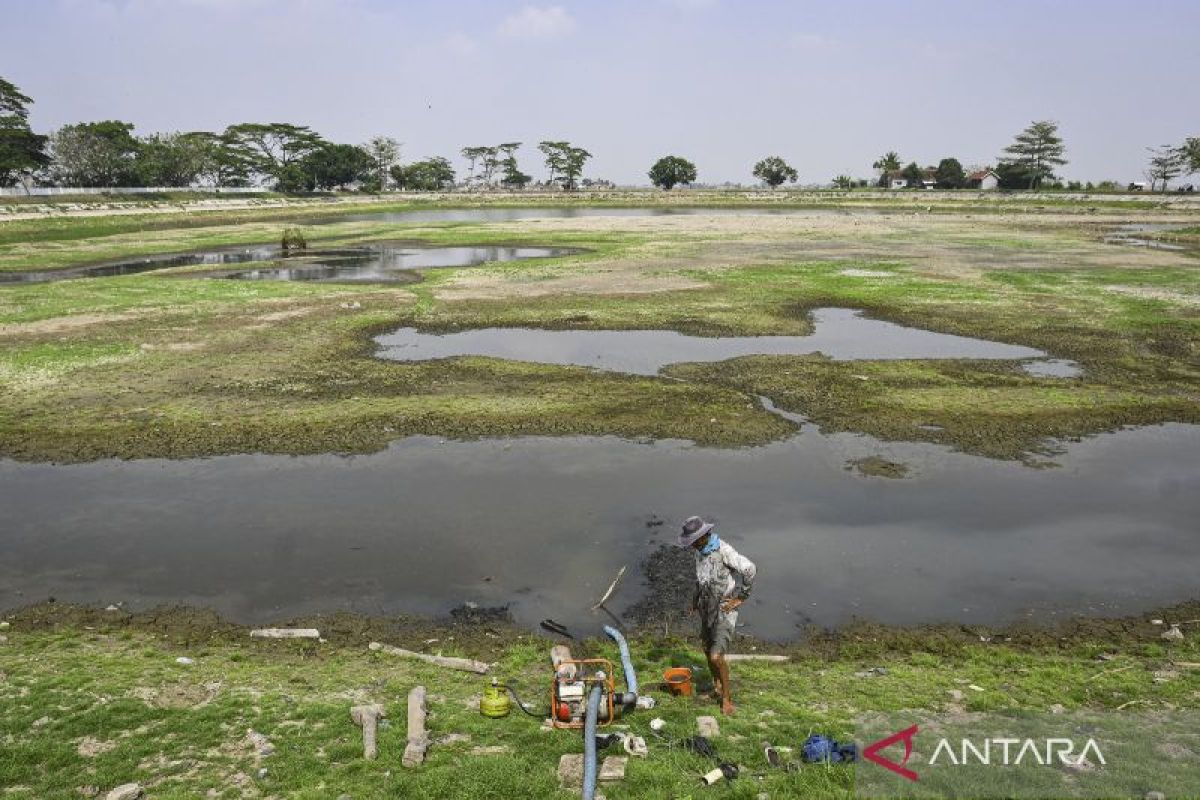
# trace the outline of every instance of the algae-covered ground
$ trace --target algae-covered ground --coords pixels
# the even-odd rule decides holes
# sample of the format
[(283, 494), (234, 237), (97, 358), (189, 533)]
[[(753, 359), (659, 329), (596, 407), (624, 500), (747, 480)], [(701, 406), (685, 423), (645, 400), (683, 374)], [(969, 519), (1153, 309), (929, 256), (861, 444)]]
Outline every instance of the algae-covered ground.
[[(1192, 253), (1105, 244), (1104, 232), (1131, 222), (1195, 223), (1190, 206), (1156, 209), (1058, 205), (984, 214), (965, 201), (954, 214), (916, 213), (909, 198), (868, 212), (856, 208), (800, 210), (792, 215), (537, 218), (503, 223), (389, 223), (366, 221), (302, 225), (313, 248), (376, 241), (566, 245), (585, 251), (572, 256), (425, 272), (420, 283), (391, 286), (250, 282), (203, 277), (201, 267), (36, 284), (0, 284), (0, 455), (28, 460), (196, 456), (240, 452), (364, 452), (406, 435), (614, 434), (634, 438), (679, 438), (722, 447), (761, 443), (790, 435), (794, 424), (761, 408), (757, 394), (830, 430), (862, 431), (884, 439), (932, 441), (987, 456), (1033, 460), (1055, 449), (1055, 441), (1135, 424), (1200, 420), (1200, 264)], [(373, 359), (370, 335), (406, 325), (437, 331), (492, 325), (558, 328), (665, 328), (700, 335), (804, 334), (810, 330), (809, 310), (824, 306), (856, 307), (873, 317), (939, 331), (1032, 346), (1083, 365), (1079, 379), (1033, 377), (1011, 361), (831, 361), (818, 357), (751, 357), (713, 364), (674, 365), (661, 378), (479, 358), (403, 364)], [(0, 270), (57, 269), (129, 256), (275, 241), (293, 219), (277, 209), (0, 221)]]
[[(140, 614), (50, 605), (9, 613), (0, 643), (0, 795), (16, 798), (94, 797), (120, 784), (139, 782), (151, 798), (240, 797), (334, 798), (401, 797), (446, 798), (565, 797), (555, 777), (560, 755), (582, 751), (578, 732), (548, 730), (515, 708), (504, 720), (485, 719), (478, 711), (479, 696), (489, 678), (404, 660), (366, 647), (375, 640), (433, 653), (470, 656), (494, 664), (490, 673), (511, 684), (524, 701), (544, 713), (550, 640), (496, 622), (461, 624), (338, 616), (293, 620), (319, 628), (326, 642), (250, 639), (247, 631), (204, 612), (167, 608)], [(1180, 641), (1161, 638), (1172, 622), (1196, 622), (1200, 608), (1191, 603), (1134, 619), (1078, 621), (1042, 629), (929, 628), (908, 630), (859, 625), (831, 634), (814, 633), (804, 644), (768, 648), (792, 656), (785, 664), (737, 663), (732, 670), (738, 714), (720, 720), (720, 734), (712, 740), (720, 759), (741, 765), (742, 776), (726, 786), (701, 789), (698, 778), (716, 764), (671, 744), (696, 733), (696, 716), (717, 713), (714, 700), (670, 698), (659, 684), (665, 667), (704, 663), (694, 641), (640, 634), (630, 640), (634, 664), (644, 688), (659, 704), (621, 720), (631, 733), (647, 738), (649, 756), (630, 759), (624, 781), (600, 787), (607, 798), (720, 797), (850, 797), (856, 788), (854, 767), (810, 763), (790, 772), (767, 766), (762, 744), (793, 748), (784, 758), (797, 761), (801, 742), (814, 732), (864, 744), (856, 721), (866, 712), (916, 711), (952, 719), (979, 712), (1024, 711), (1064, 720), (1063, 736), (1073, 714), (1190, 714), (1200, 707), (1200, 640), (1191, 624)], [(418, 683), (429, 691), (431, 749), (423, 767), (403, 769), (406, 695)], [(1132, 789), (1165, 791), (1168, 797), (1196, 796), (1172, 776), (1170, 759), (1196, 758), (1194, 753), (1163, 747), (1143, 765), (1146, 778)], [(361, 734), (349, 717), (351, 705), (382, 702), (389, 716), (374, 763), (361, 759)], [(574, 655), (618, 659), (611, 641), (570, 642)], [(661, 738), (649, 730), (655, 716), (667, 721)], [(755, 643), (742, 641), (737, 649), (748, 653)]]

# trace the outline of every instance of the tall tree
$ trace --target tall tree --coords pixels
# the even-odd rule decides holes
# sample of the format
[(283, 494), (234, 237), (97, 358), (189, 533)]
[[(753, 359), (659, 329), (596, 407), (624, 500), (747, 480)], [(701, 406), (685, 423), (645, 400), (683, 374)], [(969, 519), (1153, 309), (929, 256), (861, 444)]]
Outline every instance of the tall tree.
[(935, 174), (936, 186), (941, 189), (960, 189), (966, 184), (966, 174), (962, 165), (956, 158), (943, 158), (939, 163)]
[(392, 168), (391, 174), (397, 188), (420, 191), (438, 191), (451, 188), (455, 180), (455, 172), (449, 160), (442, 157), (434, 157), (407, 165), (397, 165)]
[(246, 150), (236, 144), (231, 136), (202, 131), (183, 134), (202, 154), (200, 168), (197, 177), (200, 182), (219, 188), (247, 185), (253, 168)]
[(798, 172), (780, 157), (776, 156), (771, 156), (761, 160), (755, 164), (752, 174), (774, 189), (786, 181), (794, 183), (798, 180)]
[(133, 124), (114, 120), (63, 126), (50, 137), (51, 158), (56, 179), (61, 185), (91, 188), (129, 186), (138, 183), (134, 162), (139, 149), (139, 142), (132, 136)]
[(878, 182), (878, 186), (883, 187), (887, 186), (888, 177), (890, 173), (898, 172), (901, 168), (901, 161), (897, 151), (889, 151), (873, 163), (872, 167), (877, 170), (880, 174)]
[(498, 149), (502, 155), (500, 162), (502, 173), (500, 179), (501, 185), (508, 188), (522, 188), (531, 181), (531, 176), (521, 171), (516, 156), (516, 152), (521, 146), (522, 142), (507, 142), (499, 145)]
[(1171, 180), (1178, 176), (1184, 170), (1184, 159), (1180, 149), (1167, 145), (1155, 148), (1147, 148), (1151, 155), (1145, 174), (1151, 183), (1150, 190), (1154, 191), (1156, 184), (1164, 194)]
[[(275, 122), (271, 123), (243, 123), (229, 126), (224, 133), (230, 146), (240, 149), (255, 172), (264, 177), (274, 179), (277, 183), (283, 180), (284, 170), (298, 162), (325, 143), (321, 136), (306, 126)], [(295, 173), (289, 172), (289, 182), (294, 181)]]
[(548, 140), (538, 143), (538, 149), (544, 155), (545, 163), (549, 173), (548, 182), (555, 183), (558, 175), (565, 166), (563, 154), (570, 144), (564, 141), (553, 141)]
[(482, 171), (481, 180), (483, 184), (489, 186), (493, 183), (495, 173), (500, 164), (500, 148), (497, 146), (483, 146), (480, 148), (481, 154), (481, 161)]
[(380, 190), (386, 190), (388, 177), (391, 169), (398, 161), (400, 150), (400, 144), (395, 138), (384, 136), (375, 136), (362, 146), (372, 159), (376, 181)]
[(33, 101), (9, 81), (0, 77), (0, 186), (8, 186), (17, 182), (22, 175), (27, 175), (47, 165), (50, 159), (45, 152), (47, 137), (32, 133), (28, 125), (28, 107)]
[(327, 190), (336, 189), (344, 189), (372, 178), (375, 161), (367, 151), (358, 146), (346, 144), (327, 144), (307, 154), (298, 164), (309, 179), (304, 182), (306, 186)]
[(134, 167), (140, 186), (186, 187), (195, 183), (208, 166), (208, 161), (213, 155), (206, 140), (194, 134), (169, 133), (152, 135), (140, 139)]
[(911, 162), (902, 169), (901, 176), (906, 180), (908, 187), (918, 187), (922, 184), (923, 174), (921, 169), (917, 162)]
[(485, 153), (488, 148), (485, 146), (469, 146), (463, 148), (460, 152), (463, 157), (468, 161), (468, 174), (465, 181), (469, 184), (472, 183), (475, 177), (476, 164), (480, 159), (484, 157)]
[(1003, 150), (1005, 154), (1000, 160), (1017, 166), (1025, 176), (1028, 189), (1035, 189), (1045, 180), (1053, 178), (1055, 168), (1066, 164), (1064, 142), (1058, 135), (1058, 123), (1051, 121), (1035, 121), (1014, 138), (1014, 142)]
[(694, 183), (697, 178), (697, 171), (694, 163), (683, 157), (669, 155), (661, 158), (652, 166), (648, 174), (653, 184), (669, 191), (676, 185)]
[(1190, 174), (1200, 172), (1200, 137), (1189, 137), (1179, 149), (1182, 167), (1186, 174)]
[(576, 147), (565, 141), (547, 141), (539, 142), (538, 149), (545, 155), (545, 162), (550, 174), (549, 180), (553, 182), (558, 181), (566, 191), (572, 191), (576, 189), (578, 180), (582, 174), (583, 168), (587, 160), (593, 157), (591, 153), (582, 148)]

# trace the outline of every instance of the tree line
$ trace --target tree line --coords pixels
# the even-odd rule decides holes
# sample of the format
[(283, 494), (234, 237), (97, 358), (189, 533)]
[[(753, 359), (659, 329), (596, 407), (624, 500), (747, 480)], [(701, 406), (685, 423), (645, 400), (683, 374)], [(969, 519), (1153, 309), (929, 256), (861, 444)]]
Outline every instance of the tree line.
[[(1114, 190), (1119, 188), (1115, 182), (1106, 181), (1096, 186), (1075, 181), (1059, 183), (1054, 171), (1067, 163), (1065, 146), (1056, 122), (1043, 120), (1034, 122), (1014, 137), (1013, 142), (1004, 149), (995, 166), (984, 169), (995, 174), (1000, 188), (1010, 190), (1033, 190), (1041, 188), (1058, 187), (1074, 190)], [(894, 151), (888, 151), (871, 165), (878, 172), (877, 185), (885, 188), (899, 181), (910, 187), (920, 187), (930, 183), (941, 189), (968, 188), (968, 176), (957, 158), (943, 158), (936, 166), (921, 167), (915, 161), (901, 167), (901, 157)], [(1181, 144), (1148, 148), (1151, 155), (1145, 173), (1152, 191), (1156, 187), (1165, 192), (1171, 179), (1200, 171), (1200, 137), (1189, 137)], [(852, 188), (856, 182), (847, 176), (841, 175), (833, 180), (838, 188)]]
[[(28, 124), (28, 110), (33, 101), (12, 83), (0, 77), (0, 185), (11, 186), (21, 180), (81, 188), (210, 186), (217, 187), (265, 186), (285, 193), (354, 188), (369, 192), (390, 189), (437, 191), (456, 187), (459, 178), (449, 159), (440, 156), (401, 164), (399, 141), (380, 135), (362, 144), (333, 143), (308, 127), (282, 122), (233, 124), (220, 132), (200, 131), (135, 136), (133, 123), (110, 120), (65, 125), (47, 136), (32, 132)], [(1016, 136), (1000, 157), (994, 171), (1003, 189), (1039, 189), (1051, 184), (1056, 169), (1066, 164), (1065, 147), (1055, 122), (1037, 120)], [(522, 171), (516, 155), (523, 142), (463, 147), (459, 153), (468, 165), (462, 184), (470, 188), (525, 189), (533, 177)], [(969, 179), (959, 159), (947, 156), (935, 166), (903, 165), (896, 151), (889, 151), (873, 163), (879, 187), (900, 181), (909, 186), (931, 185), (945, 189), (966, 188)], [(537, 143), (550, 178), (543, 183), (571, 191), (583, 186), (612, 184), (582, 178), (590, 152), (567, 141), (546, 140)], [(1172, 178), (1200, 171), (1200, 136), (1178, 144), (1152, 148), (1146, 174), (1151, 186), (1165, 190)], [(647, 172), (652, 184), (665, 190), (697, 182), (697, 165), (681, 155), (667, 155), (657, 160)], [(768, 156), (754, 164), (750, 174), (771, 188), (798, 181), (799, 173), (780, 156)], [(842, 174), (833, 179), (834, 186), (847, 189), (867, 183)]]

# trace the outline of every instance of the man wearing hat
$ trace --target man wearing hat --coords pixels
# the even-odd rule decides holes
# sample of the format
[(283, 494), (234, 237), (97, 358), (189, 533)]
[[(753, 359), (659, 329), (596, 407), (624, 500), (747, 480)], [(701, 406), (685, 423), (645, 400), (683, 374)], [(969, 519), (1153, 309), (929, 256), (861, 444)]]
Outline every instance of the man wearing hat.
[[(756, 574), (756, 565), (717, 536), (714, 524), (695, 516), (686, 519), (677, 543), (681, 547), (691, 547), (695, 553), (697, 585), (690, 608), (700, 614), (702, 637), (715, 690), (721, 700), (722, 714), (733, 714), (728, 664), (724, 657), (733, 640), (737, 618), (737, 609), (748, 596)], [(735, 581), (735, 572), (741, 578)]]

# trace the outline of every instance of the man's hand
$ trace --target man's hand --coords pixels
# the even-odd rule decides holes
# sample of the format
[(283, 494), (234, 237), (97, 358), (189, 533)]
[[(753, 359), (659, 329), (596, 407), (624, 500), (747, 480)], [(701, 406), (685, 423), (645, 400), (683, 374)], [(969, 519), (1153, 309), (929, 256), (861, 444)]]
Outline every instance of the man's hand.
[(721, 610), (726, 613), (728, 613), (734, 610), (744, 603), (743, 599), (738, 598), (731, 598), (723, 601), (721, 604)]

